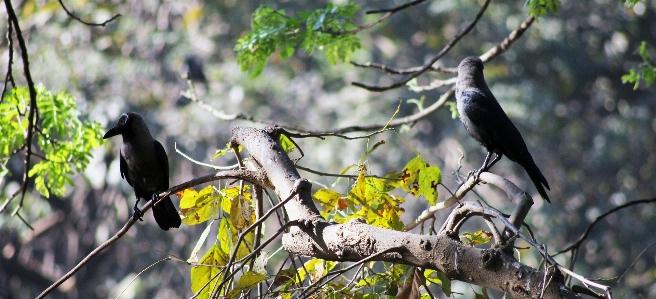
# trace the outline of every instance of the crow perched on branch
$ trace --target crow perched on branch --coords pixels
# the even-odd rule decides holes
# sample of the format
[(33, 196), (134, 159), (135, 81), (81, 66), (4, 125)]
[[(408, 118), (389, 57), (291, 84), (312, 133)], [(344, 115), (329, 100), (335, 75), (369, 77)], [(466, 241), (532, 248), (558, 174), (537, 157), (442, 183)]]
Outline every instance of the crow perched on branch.
[[(467, 57), (461, 61), (458, 67), (458, 76), (456, 86), (456, 93), (457, 107), (461, 120), (469, 134), (489, 151), (483, 165), (477, 172), (487, 171), (504, 155), (524, 168), (543, 199), (550, 202), (544, 187), (549, 188), (548, 182), (534, 162), (520, 133), (505, 113), (488, 87), (485, 81), (483, 71), (484, 67), (482, 61), (477, 57)], [(490, 160), (493, 152), (496, 156), (491, 162)]]
[[(121, 116), (116, 126), (108, 130), (102, 139), (104, 139), (119, 135), (124, 139), (120, 151), (120, 169), (121, 175), (134, 189), (137, 200), (134, 206), (134, 217), (142, 220), (143, 213), (138, 207), (139, 199), (157, 200), (157, 194), (169, 189), (169, 168), (167, 155), (162, 145), (152, 137), (144, 120), (140, 115), (134, 112), (129, 112)], [(161, 229), (166, 230), (172, 227), (178, 228), (181, 223), (181, 219), (175, 207), (170, 198), (166, 197), (157, 204), (152, 207), (154, 217)]]

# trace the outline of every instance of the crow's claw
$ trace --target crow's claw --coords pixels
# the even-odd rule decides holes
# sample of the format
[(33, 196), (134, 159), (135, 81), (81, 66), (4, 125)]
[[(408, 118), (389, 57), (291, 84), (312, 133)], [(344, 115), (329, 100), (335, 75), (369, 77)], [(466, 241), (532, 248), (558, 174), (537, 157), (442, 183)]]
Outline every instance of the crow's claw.
[(143, 217), (144, 213), (142, 211), (135, 206), (133, 210), (133, 217), (141, 221), (143, 221), (142, 215)]
[(138, 197), (136, 202), (133, 208), (133, 217), (141, 221), (143, 221), (142, 216), (145, 214), (138, 208), (138, 204), (140, 199)]
[(158, 195), (157, 193), (153, 193), (153, 194), (150, 200), (154, 205), (159, 199)]

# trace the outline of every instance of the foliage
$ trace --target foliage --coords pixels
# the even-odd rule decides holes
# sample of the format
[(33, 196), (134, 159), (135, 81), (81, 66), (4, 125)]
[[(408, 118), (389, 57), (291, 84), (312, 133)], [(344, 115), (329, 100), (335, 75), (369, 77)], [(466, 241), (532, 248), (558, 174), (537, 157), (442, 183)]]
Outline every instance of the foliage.
[(430, 166), (418, 156), (407, 164), (400, 174), (393, 172), (382, 178), (367, 176), (364, 168), (360, 171), (357, 179), (347, 196), (335, 191), (322, 188), (313, 195), (314, 200), (325, 209), (320, 214), (330, 220), (339, 223), (344, 223), (353, 218), (363, 219), (369, 224), (381, 227), (399, 230), (404, 227), (399, 216), (405, 211), (400, 205), (404, 202), (403, 198), (391, 194), (394, 189), (400, 188), (418, 197), (423, 196), (432, 205), (436, 204), (437, 194), (436, 187), (441, 181), (441, 171), (435, 166)]
[(526, 5), (529, 9), (529, 14), (535, 17), (536, 19), (543, 15), (546, 15), (548, 12), (557, 13), (559, 8), (561, 4), (561, 0), (526, 0)]
[(477, 245), (486, 244), (490, 242), (492, 238), (492, 233), (487, 231), (480, 230), (473, 233), (469, 233), (467, 232), (463, 233), (460, 237), (461, 242), (468, 245)]
[[(255, 221), (255, 214), (249, 186), (225, 188), (219, 190), (210, 184), (199, 191), (187, 189), (175, 194), (180, 197), (180, 205), (183, 222), (189, 225), (195, 225), (218, 217), (218, 231), (215, 243), (210, 249), (191, 270), (192, 291), (201, 298), (207, 298), (214, 292), (224, 293), (228, 298), (235, 298), (237, 294), (249, 290), (269, 277), (264, 267), (267, 258), (265, 254), (260, 255), (259, 267), (243, 272), (241, 278), (217, 289), (226, 272), (221, 270), (226, 267), (231, 255), (237, 260), (247, 257), (252, 251), (256, 236), (250, 228)], [(324, 209), (322, 215), (330, 220), (342, 223), (357, 217), (375, 226), (399, 230), (404, 226), (399, 217), (405, 211), (400, 205), (404, 202), (404, 198), (391, 194), (394, 190), (401, 189), (418, 197), (423, 196), (433, 205), (437, 195), (435, 188), (441, 181), (441, 171), (435, 166), (430, 166), (419, 156), (410, 161), (400, 173), (393, 172), (381, 178), (366, 175), (366, 169), (362, 166), (350, 192), (346, 195), (323, 187), (312, 196)], [(403, 282), (413, 277), (408, 275), (410, 267), (398, 264), (391, 264), (386, 272), (366, 276), (350, 290), (337, 281), (321, 291), (337, 297), (357, 296), (364, 287), (376, 292), (380, 291), (389, 295), (395, 295)], [(316, 282), (340, 263), (318, 259), (309, 259), (300, 270), (294, 267), (281, 269), (271, 283), (276, 289), (275, 293), (283, 297), (290, 296), (292, 289), (307, 282)], [(194, 262), (198, 251), (209, 231), (209, 225), (198, 243), (189, 261)], [(243, 234), (243, 241), (239, 243), (239, 234)]]
[[(37, 95), (36, 99), (38, 115), (38, 122), (35, 126), (34, 143), (38, 147), (30, 149), (35, 154), (31, 156), (42, 159), (32, 166), (28, 173), (29, 177), (34, 177), (36, 189), (45, 197), (49, 197), (51, 193), (57, 196), (64, 196), (66, 189), (66, 184), (73, 185), (72, 177), (75, 173), (85, 170), (91, 158), (91, 151), (99, 146), (102, 142), (102, 129), (99, 123), (80, 120), (80, 115), (75, 98), (65, 92), (54, 94), (41, 85), (36, 87)], [(5, 165), (11, 156), (25, 148), (26, 139), (29, 122), (27, 115), (30, 108), (29, 91), (27, 87), (18, 87), (11, 90), (5, 97), (0, 105), (0, 140), (4, 140), (0, 146), (0, 179), (9, 173)]]
[(625, 4), (630, 8), (634, 6), (639, 2), (643, 2), (646, 0), (620, 0), (621, 2)]
[(449, 280), (447, 276), (442, 272), (430, 269), (427, 270), (423, 272), (428, 284), (432, 283), (437, 284), (438, 284), (442, 287), (442, 291), (448, 296), (451, 296), (451, 280)]
[(624, 84), (629, 83), (635, 83), (634, 90), (638, 88), (640, 83), (641, 79), (645, 81), (646, 85), (649, 86), (656, 80), (656, 64), (652, 56), (649, 52), (649, 50), (654, 48), (644, 40), (639, 47), (637, 51), (643, 60), (640, 64), (637, 71), (632, 68), (629, 73), (622, 76), (621, 79)]
[(290, 138), (283, 134), (280, 134), (279, 139), (278, 137), (278, 142), (286, 153), (291, 153), (296, 147), (292, 140)]
[(282, 59), (287, 59), (293, 55), (297, 46), (300, 45), (305, 52), (312, 54), (316, 48), (323, 49), (329, 62), (336, 64), (340, 61), (347, 61), (352, 53), (360, 47), (360, 39), (349, 32), (358, 28), (353, 23), (353, 17), (360, 7), (350, 1), (343, 5), (336, 5), (329, 3), (325, 9), (319, 9), (313, 12), (308, 11), (298, 12), (298, 18), (287, 16), (284, 10), (276, 10), (267, 6), (260, 6), (252, 15), (251, 32), (239, 39), (235, 49), (238, 53), (237, 59), (242, 71), (251, 71), (251, 77), (256, 77), (263, 71), (268, 59), (277, 49)]

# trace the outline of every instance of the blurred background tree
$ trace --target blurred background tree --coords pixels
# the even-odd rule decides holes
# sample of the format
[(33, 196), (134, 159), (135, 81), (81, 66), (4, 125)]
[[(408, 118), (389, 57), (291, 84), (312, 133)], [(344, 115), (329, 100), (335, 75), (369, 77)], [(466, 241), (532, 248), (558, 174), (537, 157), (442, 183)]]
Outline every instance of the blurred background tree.
[[(137, 111), (144, 115), (156, 139), (161, 140), (170, 156), (172, 185), (212, 172), (175, 154), (175, 146), (194, 159), (206, 162), (226, 143), (233, 125), (264, 126), (244, 120), (221, 121), (196, 104), (179, 105), (180, 92), (189, 89), (182, 75), (190, 67), (185, 58), (192, 55), (203, 62), (207, 84), (197, 83), (198, 99), (228, 114), (242, 112), (273, 123), (288, 124), (309, 130), (331, 131), (348, 126), (387, 122), (400, 106), (398, 118), (418, 112), (412, 98), (428, 106), (451, 86), (416, 92), (406, 87), (375, 93), (352, 85), (353, 81), (385, 87), (400, 78), (373, 68), (360, 68), (344, 62), (333, 65), (321, 49), (309, 54), (297, 48), (291, 57), (284, 51), (275, 51), (257, 78), (239, 70), (235, 45), (250, 32), (252, 15), (262, 3), (246, 1), (115, 1), (105, 2), (71, 1), (66, 7), (82, 19), (101, 23), (118, 13), (122, 16), (102, 27), (88, 26), (71, 18), (56, 1), (13, 1), (29, 50), (32, 78), (55, 93), (64, 90), (77, 99), (81, 118), (110, 127), (124, 111)], [(551, 185), (551, 206), (538, 199), (528, 219), (538, 240), (545, 240), (553, 252), (577, 240), (590, 222), (603, 212), (632, 200), (653, 197), (656, 192), (656, 91), (653, 86), (622, 83), (622, 76), (644, 61), (637, 51), (643, 41), (656, 41), (656, 2), (638, 2), (631, 6), (615, 0), (601, 0), (593, 2), (563, 1), (557, 13), (542, 15), (510, 49), (486, 65), (485, 73), (488, 84), (525, 139), (535, 159)], [(132, 190), (118, 175), (118, 140), (95, 149), (87, 170), (73, 178), (75, 184), (62, 196), (42, 197), (31, 187), (20, 211), (33, 230), (7, 212), (0, 214), (0, 298), (33, 298), (112, 234), (131, 216)], [(656, 296), (656, 248), (639, 255), (654, 239), (651, 233), (656, 224), (655, 205), (635, 205), (604, 218), (593, 230), (578, 252), (576, 271), (588, 277), (609, 279), (617, 298), (648, 298)], [(422, 66), (450, 41), (481, 7), (483, 1), (467, 0), (459, 1), (428, 1), (400, 12), (372, 28), (357, 33), (362, 47), (350, 55), (350, 61), (379, 63), (399, 69)], [(168, 253), (188, 257), (203, 228), (194, 226), (166, 232), (160, 231), (150, 216), (146, 220), (55, 292), (51, 298), (114, 298), (141, 271)], [(399, 131), (406, 143), (392, 132), (381, 136), (387, 142), (370, 156), (370, 173), (381, 174), (400, 168), (419, 152), (430, 163), (439, 166), (445, 175), (444, 184), (451, 189), (458, 185), (449, 174), (457, 168), (461, 150), (465, 153), (463, 172), (478, 168), (485, 154), (446, 107)], [(529, 16), (523, 1), (492, 3), (474, 29), (433, 66), (454, 68), (464, 56), (479, 55), (496, 45)], [(173, 298), (190, 296), (189, 266), (168, 261), (146, 271), (133, 282), (121, 298)], [(335, 174), (356, 162), (366, 150), (366, 141), (329, 140), (323, 141), (302, 140), (305, 156), (299, 164)], [(0, 186), (0, 196), (3, 200), (15, 192), (22, 182), (23, 159), (16, 155), (5, 164), (10, 172)], [(492, 170), (532, 193), (536, 192), (520, 167), (504, 159)], [(292, 15), (325, 7), (328, 3), (308, 1), (278, 1), (264, 4)], [(405, 4), (400, 1), (357, 1), (356, 24), (373, 22), (380, 15), (364, 15), (364, 11)], [(482, 185), (477, 193), (489, 203), (502, 209), (511, 206), (502, 192)], [(406, 199), (404, 221), (410, 221), (428, 206), (425, 202)], [(424, 87), (434, 79), (449, 79), (453, 74), (428, 73), (412, 83)], [(8, 40), (0, 42), (0, 69), (7, 70)], [(13, 76), (18, 85), (25, 86), (19, 60), (14, 59)], [(335, 180), (302, 172), (317, 183), (331, 185)], [(228, 156), (212, 162), (218, 165), (235, 164)], [(7, 36), (7, 19), (0, 20), (2, 35)], [(455, 291), (471, 294), (468, 286), (454, 286)], [(537, 261), (540, 256), (524, 256), (523, 262)], [(560, 255), (559, 262), (567, 264), (567, 257)]]

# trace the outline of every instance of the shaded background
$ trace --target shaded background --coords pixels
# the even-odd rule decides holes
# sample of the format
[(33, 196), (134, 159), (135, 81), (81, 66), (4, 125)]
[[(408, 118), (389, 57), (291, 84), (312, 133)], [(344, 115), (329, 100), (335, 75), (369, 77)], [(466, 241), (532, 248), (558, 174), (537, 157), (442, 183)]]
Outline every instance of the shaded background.
[[(402, 98), (399, 117), (418, 112), (416, 105), (406, 103), (408, 99), (424, 97), (427, 107), (449, 88), (419, 93), (403, 88), (382, 93), (369, 92), (349, 84), (354, 81), (385, 85), (399, 78), (371, 69), (356, 68), (348, 64), (330, 65), (319, 50), (311, 56), (299, 50), (285, 62), (275, 54), (260, 77), (254, 79), (239, 71), (233, 45), (250, 30), (250, 14), (262, 3), (291, 13), (325, 7), (326, 2), (300, 1), (256, 2), (251, 1), (174, 1), (132, 0), (102, 2), (72, 1), (66, 5), (84, 20), (102, 22), (118, 12), (123, 15), (106, 27), (88, 27), (68, 17), (56, 1), (14, 1), (28, 45), (33, 78), (53, 91), (66, 90), (77, 98), (83, 116), (110, 128), (124, 111), (137, 111), (145, 117), (154, 136), (166, 146), (171, 166), (171, 185), (213, 172), (176, 154), (173, 145), (196, 160), (207, 162), (228, 141), (231, 126), (264, 126), (248, 122), (219, 120), (195, 104), (176, 106), (180, 92), (188, 88), (181, 77), (185, 56), (192, 54), (203, 60), (208, 86), (198, 86), (200, 99), (227, 113), (244, 112), (261, 119), (297, 125), (312, 130), (328, 130), (347, 126), (386, 122), (393, 114)], [(486, 78), (497, 98), (524, 137), (536, 161), (550, 183), (552, 204), (544, 204), (538, 197), (529, 219), (537, 238), (554, 252), (576, 240), (593, 218), (619, 204), (656, 195), (656, 91), (653, 87), (622, 85), (620, 77), (640, 62), (635, 50), (642, 40), (656, 42), (656, 1), (646, 1), (629, 10), (616, 0), (600, 0), (592, 2), (564, 1), (559, 14), (543, 16), (508, 51), (485, 66)], [(45, 199), (29, 193), (21, 213), (35, 227), (34, 232), (6, 213), (0, 215), (0, 298), (33, 298), (119, 229), (132, 214), (133, 190), (120, 178), (117, 161), (119, 138), (98, 149), (87, 171), (76, 177), (67, 197)], [(381, 63), (398, 68), (420, 66), (442, 48), (476, 13), (483, 1), (430, 1), (396, 14), (387, 21), (359, 34), (363, 47), (353, 55), (352, 61)], [(162, 232), (149, 214), (115, 245), (97, 257), (49, 298), (115, 298), (139, 272), (169, 253), (187, 259), (205, 225)], [(383, 139), (388, 142), (371, 155), (368, 167), (374, 175), (400, 169), (419, 152), (425, 160), (443, 169), (445, 187), (457, 188), (452, 174), (463, 151), (463, 173), (481, 166), (485, 153), (446, 108), (411, 126), (373, 137), (372, 144)], [(655, 240), (656, 210), (653, 204), (631, 207), (604, 219), (583, 244), (575, 270), (588, 277), (612, 279), (623, 274), (641, 251)], [(455, 67), (464, 56), (480, 55), (500, 42), (528, 16), (523, 1), (493, 2), (478, 25), (436, 65)], [(191, 296), (188, 264), (167, 261), (143, 272), (121, 298), (175, 298)], [(306, 155), (299, 164), (319, 171), (336, 173), (357, 161), (367, 149), (366, 140), (352, 141), (330, 138), (326, 140), (298, 140)], [(618, 298), (656, 298), (656, 249), (649, 248), (619, 282), (608, 281)], [(504, 159), (493, 169), (533, 195), (537, 194), (522, 168)], [(1, 183), (0, 199), (17, 190), (23, 167), (19, 156), (8, 163), (14, 174)], [(510, 211), (510, 204), (500, 191), (483, 185), (477, 189), (482, 198), (503, 211)], [(424, 200), (407, 197), (405, 218), (408, 222), (427, 206)], [(365, 11), (404, 3), (400, 1), (358, 1)], [(0, 69), (7, 69), (8, 44), (6, 38), (0, 42)], [(448, 79), (449, 74), (431, 74), (420, 77), (418, 84), (428, 84), (430, 79)], [(521, 260), (535, 267), (539, 258), (527, 250)], [(332, 184), (334, 179), (300, 173), (320, 184)], [(22, 63), (16, 59), (13, 76), (22, 83)], [(234, 164), (229, 156), (211, 162), (219, 165)], [(6, 18), (0, 20), (1, 35), (6, 36)], [(333, 189), (346, 194), (348, 187), (342, 183)], [(359, 24), (376, 18), (360, 14)], [(438, 213), (438, 224), (449, 212)], [(449, 193), (440, 187), (440, 200)], [(472, 192), (465, 200), (479, 199)], [(468, 292), (467, 285), (457, 291)]]

